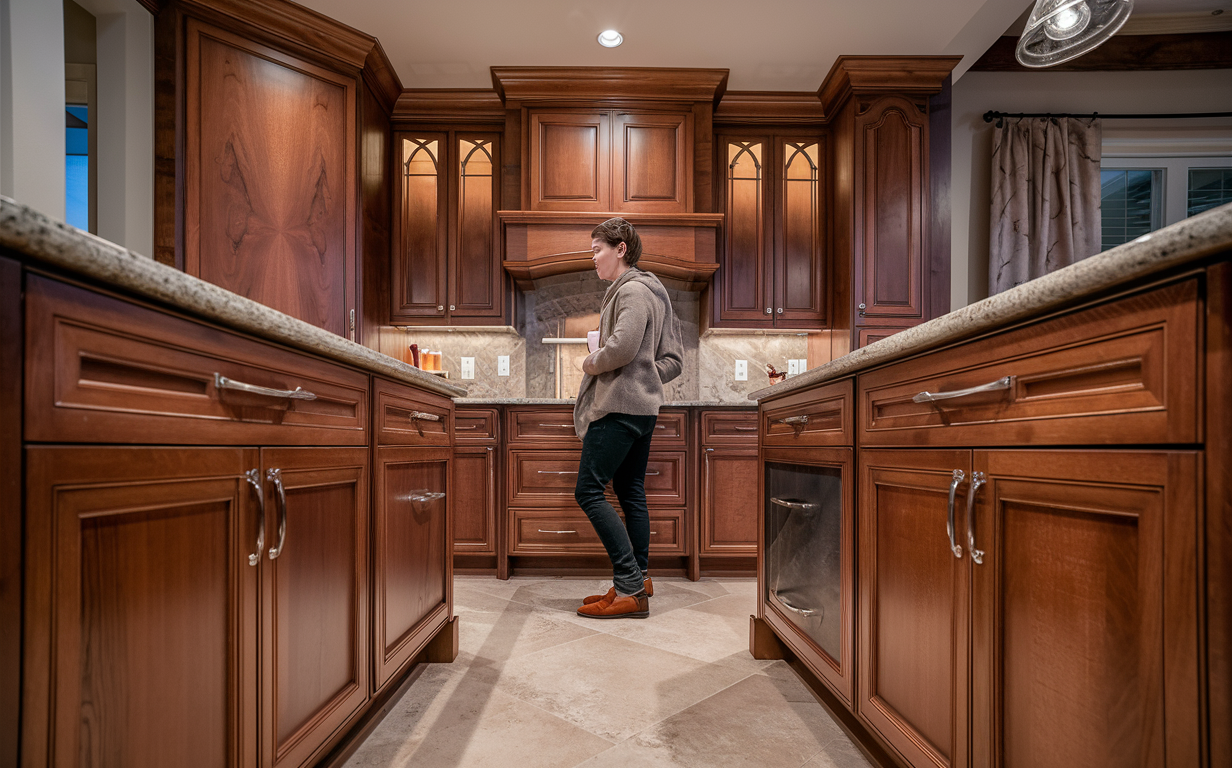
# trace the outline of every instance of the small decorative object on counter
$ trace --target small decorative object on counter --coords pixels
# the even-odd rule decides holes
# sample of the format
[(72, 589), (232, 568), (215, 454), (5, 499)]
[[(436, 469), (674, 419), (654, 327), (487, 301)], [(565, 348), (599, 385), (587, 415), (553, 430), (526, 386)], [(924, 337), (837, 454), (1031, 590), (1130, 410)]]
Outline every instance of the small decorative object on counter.
[(778, 384), (785, 380), (787, 373), (777, 371), (772, 364), (766, 363), (766, 369), (771, 385)]
[(420, 366), (420, 356), (418, 346), (417, 344), (411, 344), (409, 347), (411, 358), (411, 364), (418, 369)]

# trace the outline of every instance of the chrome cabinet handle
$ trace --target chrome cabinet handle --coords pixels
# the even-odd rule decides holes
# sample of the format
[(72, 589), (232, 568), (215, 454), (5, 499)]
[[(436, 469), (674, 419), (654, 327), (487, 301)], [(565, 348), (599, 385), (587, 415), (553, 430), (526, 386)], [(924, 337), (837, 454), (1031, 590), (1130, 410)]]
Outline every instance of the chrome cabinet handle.
[(478, 425), (472, 425), (470, 426), (455, 426), (455, 431), (465, 431), (474, 430), (478, 429)]
[(401, 500), (408, 501), (415, 503), (422, 503), (434, 501), (445, 498), (446, 494), (443, 492), (433, 492), (426, 489), (418, 489), (410, 492), (401, 498)]
[(802, 424), (800, 425), (808, 424), (810, 420), (809, 415), (806, 414), (800, 415), (782, 418), (773, 420), (773, 423), (782, 423), (791, 425)]
[(256, 553), (248, 555), (248, 562), (250, 566), (257, 566), (264, 552), (265, 542), (265, 513), (264, 494), (260, 479), (259, 470), (254, 468), (247, 471), (245, 475), (246, 480), (255, 490), (258, 503), (258, 512), (256, 548)]
[(1006, 376), (989, 383), (965, 389), (946, 392), (933, 393), (926, 391), (920, 392), (912, 398), (912, 402), (919, 403), (932, 402), (969, 396), (975, 394), (986, 392), (1010, 389), (1014, 380), (1014, 376)]
[(441, 421), (441, 415), (417, 411), (411, 411), (409, 415), (412, 421), (420, 420), (437, 422)]
[(791, 500), (786, 500), (772, 497), (771, 502), (777, 505), (790, 509), (797, 509), (809, 511), (816, 509), (820, 506), (819, 504), (802, 502)]
[(976, 548), (974, 533), (974, 508), (977, 491), (981, 485), (985, 484), (985, 474), (981, 472), (973, 472), (967, 507), (967, 534), (968, 548), (971, 556), (975, 563), (982, 565), (984, 552)]
[(775, 598), (785, 607), (794, 612), (807, 617), (813, 615), (817, 612), (812, 609), (805, 609), (794, 606), (775, 591), (774, 594)]
[(962, 558), (962, 547), (955, 542), (955, 499), (957, 487), (962, 483), (965, 478), (965, 474), (963, 470), (953, 470), (952, 479), (949, 490), (949, 494), (947, 528), (951, 550), (956, 558)]
[(734, 426), (733, 429), (737, 431), (756, 431), (758, 427), (742, 426)]
[(270, 468), (266, 474), (266, 478), (273, 483), (278, 495), (279, 503), (279, 531), (277, 544), (268, 551), (269, 560), (277, 559), (283, 551), (286, 536), (287, 520), (287, 506), (285, 490), (281, 479), (280, 468)]
[(538, 470), (537, 473), (542, 474), (553, 474), (557, 475), (574, 474), (578, 474), (578, 470), (568, 471), (552, 471)]
[(660, 471), (649, 471), (649, 470), (645, 472), (646, 477), (647, 476), (657, 476), (661, 474)]
[(541, 427), (568, 428), (573, 428), (575, 425), (571, 423), (567, 424), (551, 423), (540, 423), (537, 425)]
[(538, 533), (557, 534), (575, 534), (578, 532), (574, 530), (548, 530), (538, 529)]
[(318, 397), (313, 393), (297, 386), (294, 390), (279, 390), (232, 380), (216, 372), (214, 372), (214, 382), (216, 389), (222, 390), (227, 389), (270, 397), (299, 400), (314, 400)]

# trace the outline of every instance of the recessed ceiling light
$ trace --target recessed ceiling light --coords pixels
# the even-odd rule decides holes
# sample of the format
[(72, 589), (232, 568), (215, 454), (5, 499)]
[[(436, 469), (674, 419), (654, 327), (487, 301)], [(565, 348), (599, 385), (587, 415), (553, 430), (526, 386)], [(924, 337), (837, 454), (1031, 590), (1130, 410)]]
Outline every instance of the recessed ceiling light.
[(615, 30), (607, 30), (598, 35), (598, 41), (602, 46), (611, 48), (619, 46), (623, 42), (623, 38), (621, 34)]

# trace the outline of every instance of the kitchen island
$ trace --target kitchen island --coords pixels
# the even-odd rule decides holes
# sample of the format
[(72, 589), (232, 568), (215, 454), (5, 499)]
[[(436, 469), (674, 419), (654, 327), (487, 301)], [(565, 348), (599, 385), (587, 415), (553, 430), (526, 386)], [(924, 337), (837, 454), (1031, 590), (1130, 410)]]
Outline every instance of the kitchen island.
[(788, 657), (853, 737), (881, 764), (911, 766), (1074, 765), (1222, 766), (1232, 764), (1232, 438), (1232, 206), (1223, 206), (859, 350), (750, 397), (759, 402), (759, 603), (750, 631), (751, 651), (759, 658)]

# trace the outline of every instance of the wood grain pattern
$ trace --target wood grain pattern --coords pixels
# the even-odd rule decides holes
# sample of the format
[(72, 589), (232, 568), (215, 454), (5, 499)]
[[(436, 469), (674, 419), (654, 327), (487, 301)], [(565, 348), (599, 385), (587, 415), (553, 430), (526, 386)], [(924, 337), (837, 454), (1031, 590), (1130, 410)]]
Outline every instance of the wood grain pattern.
[(622, 212), (689, 212), (692, 199), (693, 165), (692, 139), (693, 135), (692, 114), (625, 112), (613, 113), (612, 142), (612, 210)]
[[(763, 446), (853, 446), (852, 420), (854, 379), (845, 379), (802, 392), (792, 393), (785, 397), (759, 403), (760, 425), (759, 437)], [(803, 416), (808, 421), (793, 424), (784, 420)]]
[(628, 100), (650, 102), (703, 102), (718, 103), (726, 89), (728, 69), (624, 67), (492, 67), (493, 86), (504, 101), (595, 101)]
[(713, 307), (711, 325), (717, 327), (726, 322), (736, 322), (748, 327), (770, 326), (773, 322), (773, 273), (774, 229), (767, 221), (767, 212), (773, 211), (773, 146), (769, 135), (740, 133), (716, 135), (721, 209), (726, 216), (725, 241), (720, 271), (714, 287), (719, 297)]
[(15, 374), (22, 368), (22, 277), (20, 263), (9, 258), (0, 257), (0, 338), (5, 340), (0, 346), (0, 369), (11, 373), (0, 379), (0, 764), (16, 766), (18, 761), (21, 664), (22, 504), (21, 448), (22, 422), (22, 378)]
[(270, 480), (266, 484), (266, 541), (277, 547), (281, 525), (285, 521), (286, 540), (277, 560), (267, 556), (262, 565), (261, 657), (262, 661), (261, 708), (262, 757), (264, 765), (300, 765), (323, 753), (332, 736), (367, 702), (370, 694), (368, 630), (369, 452), (367, 448), (262, 448), (262, 468), (279, 468), (286, 497), (284, 508)]
[(499, 95), (492, 89), (446, 89), (406, 88), (401, 91), (391, 117), (397, 121), (436, 122), (451, 124), (486, 123), (504, 123), (506, 115), (506, 108)]
[(777, 327), (798, 328), (824, 327), (826, 323), (828, 266), (824, 246), (828, 238), (825, 224), (828, 210), (827, 189), (829, 148), (824, 136), (800, 135), (779, 135), (774, 138), (775, 170), (778, 174), (774, 200), (774, 225), (775, 239), (774, 262), (774, 322)]
[(496, 408), (482, 408), (460, 407), (454, 413), (454, 439), (456, 445), (475, 443), (486, 443), (498, 441), (500, 434), (501, 411)]
[[(511, 448), (506, 453), (507, 488), (506, 503), (511, 506), (562, 507), (578, 509), (573, 493), (577, 482), (580, 453), (575, 451), (560, 451)], [(662, 451), (652, 450), (648, 461), (645, 489), (648, 504), (655, 506), (684, 506), (687, 502), (686, 465), (684, 451)]]
[(704, 410), (699, 413), (700, 427), (700, 444), (704, 446), (716, 447), (720, 445), (735, 445), (756, 444), (758, 436), (758, 414), (754, 411), (722, 410)]
[[(1205, 522), (1203, 530), (1207, 574), (1204, 584), (1206, 590), (1208, 723), (1232, 722), (1232, 478), (1227, 470), (1232, 464), (1232, 401), (1226, 394), (1232, 390), (1232, 371), (1228, 365), (1209, 365), (1205, 366), (1205, 459), (1204, 474), (1206, 489), (1204, 501)], [(1208, 269), (1205, 353), (1209, 360), (1228, 359), (1232, 352), (1232, 265), (1225, 261)], [(1232, 729), (1209, 728), (1210, 766), (1232, 764)]]
[(742, 448), (720, 446), (703, 448), (699, 523), (700, 531), (700, 554), (757, 554), (757, 523), (758, 509), (757, 482), (760, 471), (756, 447)]
[(355, 308), (355, 172), (356, 81), (193, 20), (187, 26), (185, 166), (185, 270), (192, 274), (338, 334), (349, 335), (349, 311)]
[[(373, 378), (374, 426), (378, 445), (436, 446), (451, 446), (453, 427), (453, 403), (447, 398), (431, 394), (379, 378)], [(436, 420), (421, 418), (419, 414), (437, 417)]]
[(360, 149), (360, 189), (362, 220), (360, 249), (361, 253), (362, 291), (356, 340), (371, 348), (380, 349), (380, 327), (390, 325), (392, 211), (391, 204), (396, 176), (390, 157), (393, 146), (390, 120), (377, 94), (367, 85), (362, 89)]
[[(579, 513), (571, 515), (533, 510), (510, 510), (510, 554), (516, 556), (530, 555), (543, 556), (554, 556), (578, 554), (607, 554), (589, 519)], [(651, 542), (650, 551), (655, 555), (683, 554), (685, 550), (684, 537), (684, 510), (653, 509), (650, 519)]]
[(839, 56), (817, 92), (825, 115), (833, 120), (848, 99), (855, 95), (873, 98), (887, 94), (926, 96), (939, 92), (945, 79), (962, 58), (957, 56)]
[(584, 211), (611, 211), (611, 118), (607, 112), (582, 112), (563, 110), (531, 110), (529, 117), (531, 210)]
[(495, 446), (469, 446), (455, 447), (453, 456), (454, 494), (451, 503), (454, 533), (452, 541), (454, 554), (496, 555), (496, 520), (497, 498), (496, 467), (497, 455)]
[(394, 133), (394, 248), (392, 268), (391, 319), (398, 322), (429, 318), (443, 321), (446, 317), (449, 202), (449, 133), (415, 131)]
[[(451, 228), (453, 232), (448, 271), (449, 318), (451, 322), (469, 318), (495, 323), (504, 316), (507, 280), (501, 267), (502, 255), (496, 211), (500, 192), (501, 136), (497, 133), (456, 132), (452, 136), (454, 159), (451, 165), (456, 192)], [(460, 169), (466, 163), (466, 174)]]
[(816, 125), (822, 123), (825, 117), (817, 92), (755, 91), (737, 91), (727, 90), (714, 110), (714, 120), (719, 123), (733, 123), (746, 124), (768, 123), (777, 125), (796, 123)]

